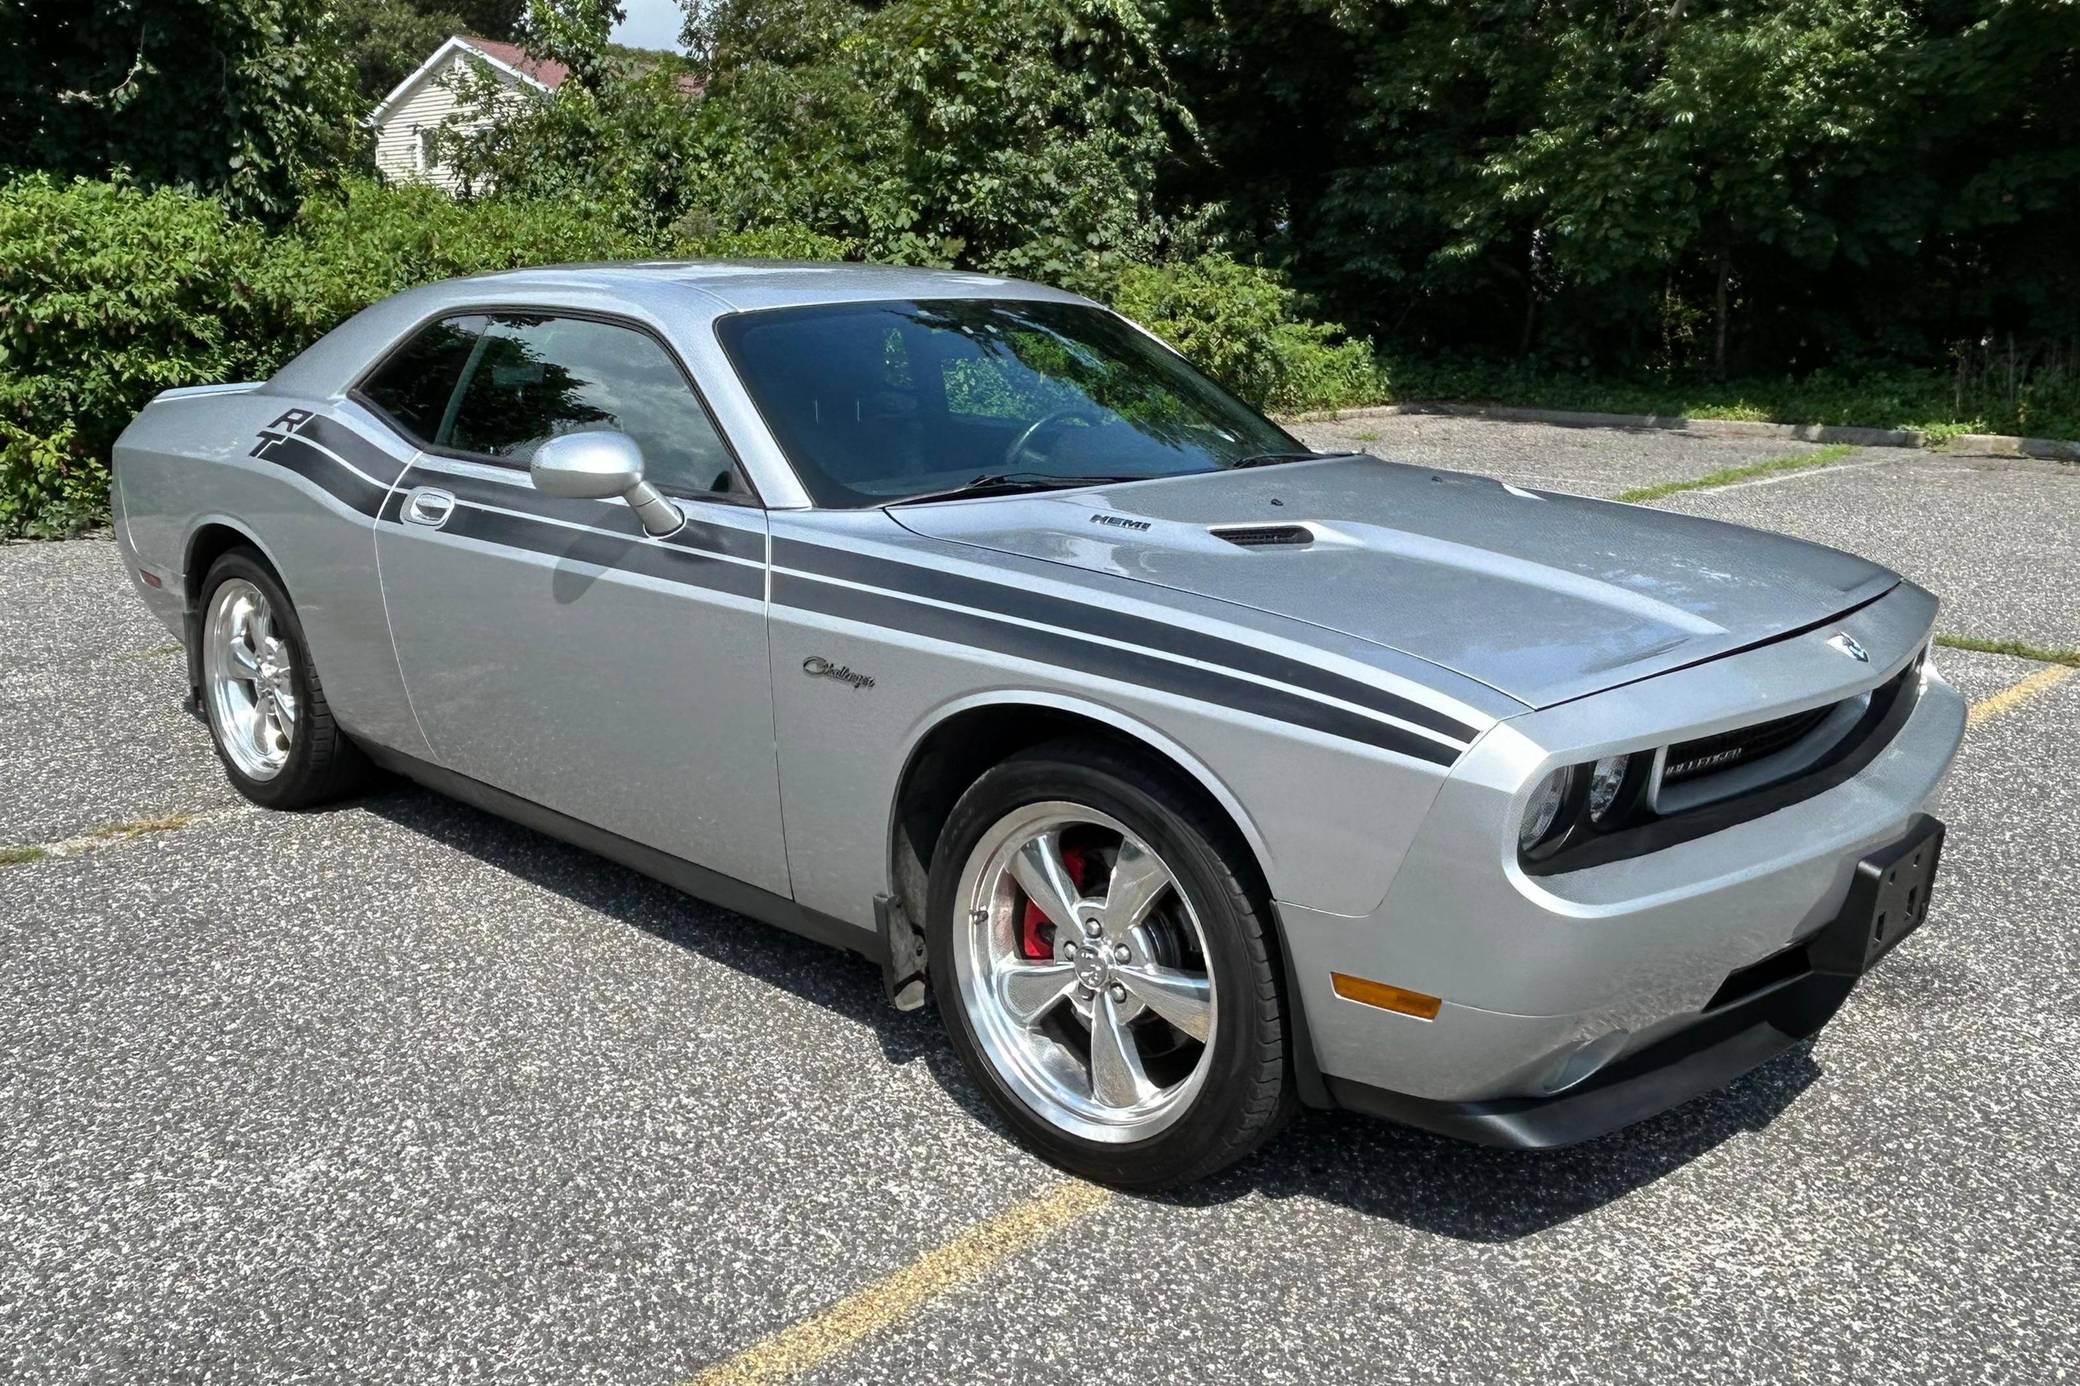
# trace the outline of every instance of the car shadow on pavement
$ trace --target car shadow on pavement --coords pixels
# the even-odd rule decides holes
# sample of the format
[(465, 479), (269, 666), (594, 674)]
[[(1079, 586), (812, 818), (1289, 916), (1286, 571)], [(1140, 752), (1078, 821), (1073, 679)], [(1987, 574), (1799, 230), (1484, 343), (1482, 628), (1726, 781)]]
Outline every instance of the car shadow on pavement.
[(695, 898), (603, 857), (417, 786), (400, 784), (377, 792), (353, 805), (479, 861), (697, 955), (795, 995), (873, 1033), (890, 1064), (925, 1060), (935, 1078), (971, 1116), (993, 1121), (983, 1097), (966, 1081), (931, 1009), (899, 1012), (884, 1000), (880, 967), (860, 956), (798, 936)]
[[(1184, 1208), (1214, 1206), (1246, 1195), (1319, 1200), (1426, 1232), (1477, 1242), (1507, 1242), (1551, 1228), (1652, 1183), (1741, 1133), (1766, 1127), (1820, 1072), (1802, 1045), (1720, 1090), (1643, 1123), (1581, 1145), (1543, 1152), (1484, 1148), (1356, 1114), (1302, 1110), (1262, 1152), (1185, 1190), (1147, 1199)], [(588, 852), (415, 786), (378, 791), (358, 807), (553, 893), (800, 998), (873, 1032), (890, 1064), (923, 1061), (943, 1091), (970, 1117), (995, 1127), (1001, 1124), (947, 1045), (934, 1010), (898, 1012), (884, 1000), (879, 969), (865, 960), (708, 904)]]
[(1482, 1147), (1350, 1113), (1303, 1110), (1264, 1149), (1239, 1165), (1160, 1200), (1188, 1207), (1216, 1204), (1253, 1192), (1272, 1198), (1308, 1197), (1400, 1223), (1412, 1229), (1474, 1242), (1506, 1242), (1549, 1229), (1660, 1180), (1739, 1134), (1768, 1126), (1821, 1073), (1808, 1045), (1802, 1044), (1718, 1091), (1609, 1135), (1567, 1148), (1524, 1151)]

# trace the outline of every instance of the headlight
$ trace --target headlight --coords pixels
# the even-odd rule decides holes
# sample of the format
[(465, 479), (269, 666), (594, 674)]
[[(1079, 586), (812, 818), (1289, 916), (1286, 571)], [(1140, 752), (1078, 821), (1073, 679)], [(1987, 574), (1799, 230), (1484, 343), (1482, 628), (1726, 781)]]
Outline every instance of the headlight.
[(1520, 849), (1529, 851), (1552, 834), (1573, 784), (1574, 767), (1561, 767), (1548, 774), (1533, 793), (1527, 805), (1520, 830)]
[(1601, 823), (1607, 814), (1617, 802), (1630, 767), (1631, 755), (1616, 755), (1597, 760), (1591, 769), (1587, 799), (1588, 812), (1592, 822)]

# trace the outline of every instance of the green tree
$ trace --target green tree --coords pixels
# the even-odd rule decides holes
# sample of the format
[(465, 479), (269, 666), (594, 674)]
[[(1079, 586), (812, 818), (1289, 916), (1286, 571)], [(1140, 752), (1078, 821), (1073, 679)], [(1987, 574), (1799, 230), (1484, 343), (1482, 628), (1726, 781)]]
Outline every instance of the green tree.
[(569, 79), (583, 89), (594, 89), (616, 69), (610, 38), (613, 27), (625, 18), (625, 6), (617, 0), (528, 0), (516, 36), (531, 55), (560, 62), (569, 70)]
[(866, 0), (686, 0), (681, 42), (698, 68), (713, 75), (725, 74), (760, 62), (795, 67), (826, 60), (879, 4)]
[(343, 52), (355, 69), (357, 89), (364, 104), (372, 106), (428, 59), (447, 38), (461, 33), (505, 42), (518, 39), (526, 11), (526, 0), (334, 0), (333, 10)]
[(443, 41), (467, 27), (458, 13), (423, 7), (400, 0), (338, 0), (336, 12), (343, 54), (354, 67), (357, 93), (363, 105), (370, 108), (430, 57)]
[(562, 63), (571, 74), (556, 92), (511, 91), (489, 70), (459, 84), (456, 96), (466, 108), (500, 111), (499, 118), (471, 129), (452, 129), (441, 136), (443, 161), (456, 170), (466, 192), (553, 200), (635, 234), (655, 235), (682, 212), (686, 189), (685, 163), (695, 156), (696, 95), (679, 64), (626, 56), (607, 37), (621, 16), (619, 7), (594, 0), (536, 0), (521, 28), (521, 40), (533, 56)]
[(878, 259), (963, 265), (1091, 285), (1108, 282), (1124, 264), (1160, 254), (1173, 229), (1156, 202), (1161, 169), (1193, 136), (1191, 118), (1171, 93), (1153, 28), (1130, 0), (1011, 0), (982, 7), (963, 0), (897, 0), (879, 8), (818, 3), (734, 7), (717, 18), (712, 53), (726, 55), (699, 101), (682, 85), (590, 58), (592, 43), (549, 38), (551, 56), (600, 72), (580, 96), (530, 101), (498, 126), (460, 138), (455, 162), (477, 186), (568, 198), (632, 225), (675, 227), (683, 242), (701, 246), (769, 227), (795, 228)]
[(285, 216), (301, 193), (356, 157), (364, 143), (351, 69), (339, 49), (323, 0), (14, 0), (0, 10), (0, 49), (10, 56), (0, 67), (0, 159), (9, 167), (99, 176), (121, 167), (146, 185), (179, 185), (223, 193), (235, 211)]
[(1200, 116), (1208, 158), (1176, 164), (1166, 201), (1219, 201), (1228, 234), (1288, 268), (1339, 315), (1411, 348), (1468, 348), (1603, 368), (1804, 369), (1880, 351), (1938, 361), (1957, 338), (2006, 332), (2073, 341), (2076, 108), (2065, 94), (2080, 75), (2080, 6), (2034, 0), (1497, 0), (1493, 3), (1169, 0), (1162, 33), (1183, 100)]

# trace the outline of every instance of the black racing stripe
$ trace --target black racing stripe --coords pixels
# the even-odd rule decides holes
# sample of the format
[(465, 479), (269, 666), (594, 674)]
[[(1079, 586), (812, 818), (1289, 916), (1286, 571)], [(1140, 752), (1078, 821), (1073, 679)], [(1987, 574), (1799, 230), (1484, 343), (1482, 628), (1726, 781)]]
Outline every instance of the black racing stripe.
[(981, 615), (932, 606), (888, 594), (843, 587), (785, 573), (775, 573), (774, 602), (874, 626), (919, 635), (1163, 691), (1370, 745), (1447, 767), (1458, 758), (1453, 749), (1398, 727), (1257, 683), (1143, 654), (1091, 643), (1066, 634), (1010, 624)]
[[(450, 472), (415, 464), (412, 484), (433, 485), (449, 491), (459, 500), (520, 511), (545, 518), (606, 530), (633, 539), (643, 533), (632, 509), (618, 501), (606, 503), (549, 496), (520, 481), (504, 482), (466, 473)], [(764, 533), (690, 518), (686, 527), (661, 542), (677, 547), (724, 554), (763, 564), (766, 558)]]
[(253, 453), (254, 458), (274, 464), (303, 477), (359, 513), (372, 518), (378, 514), (388, 488), (376, 485), (294, 434), (264, 441)]
[(295, 429), (295, 435), (311, 439), (385, 486), (393, 485), (407, 464), (356, 432), (323, 415), (314, 414)]
[(746, 566), (700, 550), (662, 545), (627, 536), (551, 524), (543, 520), (501, 513), (459, 501), (449, 519), (435, 532), (505, 546), (755, 600), (764, 597), (764, 568)]
[(775, 539), (774, 563), (892, 590), (920, 595), (1155, 649), (1246, 672), (1362, 706), (1470, 744), (1480, 730), (1429, 707), (1365, 683), (1247, 645), (1164, 622), (990, 582), (792, 540)]

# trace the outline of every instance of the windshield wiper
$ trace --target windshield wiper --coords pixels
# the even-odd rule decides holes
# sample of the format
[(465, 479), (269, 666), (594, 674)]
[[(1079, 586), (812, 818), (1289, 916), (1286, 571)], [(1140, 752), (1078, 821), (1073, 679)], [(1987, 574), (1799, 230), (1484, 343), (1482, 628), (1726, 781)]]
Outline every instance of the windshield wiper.
[(1245, 457), (1229, 465), (1229, 471), (1301, 461), (1356, 456), (1361, 454), (1346, 452), (1319, 452), (1309, 451), (1266, 452)]
[(889, 506), (916, 504), (948, 499), (996, 494), (1012, 494), (1113, 483), (1146, 478), (1109, 475), (1067, 476), (1030, 471), (1024, 472), (985, 473), (957, 486), (903, 497), (884, 503)]

